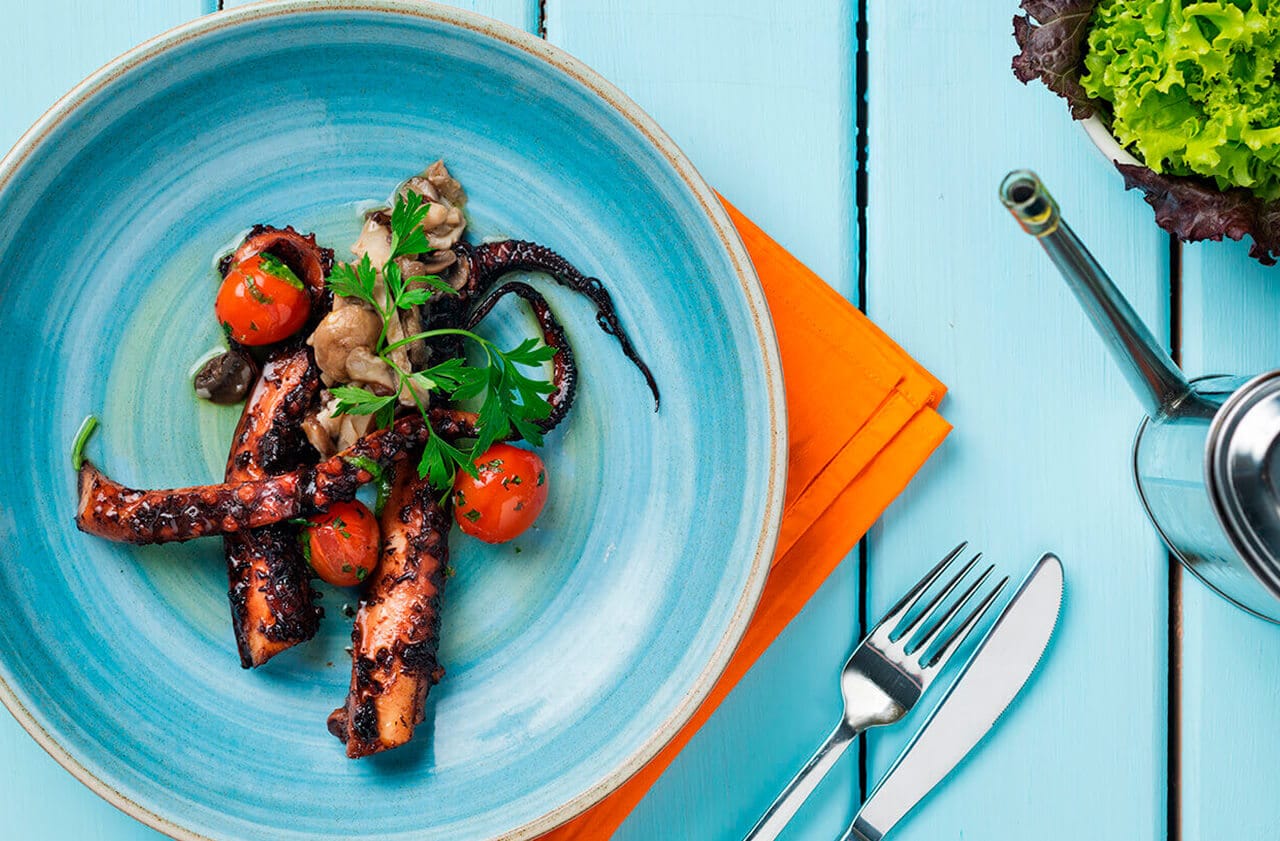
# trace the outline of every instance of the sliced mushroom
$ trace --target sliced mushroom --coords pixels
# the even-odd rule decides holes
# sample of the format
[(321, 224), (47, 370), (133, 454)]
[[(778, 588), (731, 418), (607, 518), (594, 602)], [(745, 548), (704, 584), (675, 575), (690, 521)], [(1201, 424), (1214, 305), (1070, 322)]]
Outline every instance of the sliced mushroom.
[(440, 196), (454, 206), (460, 208), (466, 205), (467, 199), (465, 192), (460, 183), (452, 177), (441, 159), (434, 162), (425, 170), (424, 177), (437, 191)]
[[(423, 321), (418, 307), (414, 307), (408, 310), (401, 311), (399, 315), (402, 332), (407, 336), (414, 335), (423, 331)], [(415, 371), (425, 366), (428, 360), (428, 353), (423, 340), (417, 340), (405, 346), (408, 359)], [(419, 399), (425, 399), (425, 394), (419, 393)]]
[(326, 426), (319, 418), (319, 414), (327, 414), (327, 410), (322, 407), (317, 414), (304, 419), (302, 427), (308, 440), (323, 458), (327, 458), (338, 451), (333, 438)]
[(335, 414), (338, 400), (326, 391), (321, 394), (321, 405), (314, 415), (303, 421), (303, 428), (309, 441), (321, 454), (327, 456), (351, 446), (370, 431), (373, 423), (373, 416), (366, 415)]
[(466, 196), (459, 183), (449, 174), (442, 161), (437, 160), (423, 174), (409, 178), (401, 189), (417, 193), (431, 203), (423, 222), (423, 228), (427, 235), (429, 244), (437, 252), (451, 248), (461, 239), (467, 224), (462, 210), (466, 202)]
[(347, 381), (367, 385), (374, 393), (391, 394), (396, 390), (396, 377), (390, 366), (366, 347), (362, 346), (351, 349), (346, 358)]
[(381, 317), (363, 304), (353, 304), (347, 299), (336, 299), (345, 301), (347, 305), (336, 307), (321, 320), (306, 342), (314, 348), (317, 364), (327, 385), (354, 379), (348, 365), (348, 360), (353, 350), (359, 348), (367, 350), (376, 343), (382, 327)]
[(384, 212), (379, 211), (368, 215), (357, 240), (350, 249), (358, 260), (367, 254), (373, 267), (381, 269), (391, 257), (391, 243), (392, 235), (389, 216)]
[(336, 445), (339, 451), (344, 450), (352, 446), (369, 432), (373, 424), (373, 415), (342, 415)]

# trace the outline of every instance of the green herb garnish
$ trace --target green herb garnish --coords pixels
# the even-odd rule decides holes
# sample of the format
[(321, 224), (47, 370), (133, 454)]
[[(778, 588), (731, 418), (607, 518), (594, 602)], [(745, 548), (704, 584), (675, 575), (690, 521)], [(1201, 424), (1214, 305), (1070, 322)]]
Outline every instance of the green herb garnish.
[(269, 304), (273, 303), (273, 299), (262, 292), (251, 275), (244, 274), (245, 286), (251, 297), (260, 304)]
[[(391, 478), (379, 463), (365, 455), (347, 456), (346, 461), (350, 464), (369, 473), (376, 488), (376, 497), (374, 509), (374, 515), (380, 515), (383, 508), (389, 496), (391, 487)], [(380, 423), (383, 427), (390, 424), (390, 411), (394, 411), (394, 406), (391, 402), (386, 405), (389, 410), (386, 423)], [(350, 412), (354, 414), (361, 414), (361, 412)], [(355, 391), (364, 391), (359, 388)]]
[(269, 253), (264, 252), (259, 255), (261, 269), (266, 273), (273, 276), (298, 290), (303, 290), (304, 286), (302, 282), (292, 270), (280, 259)]
[(80, 470), (84, 462), (84, 450), (88, 441), (99, 425), (99, 419), (94, 415), (90, 414), (85, 417), (80, 425), (73, 441), (71, 456), (72, 465), (76, 472)]
[(426, 234), (422, 227), (422, 223), (430, 207), (430, 203), (423, 200), (421, 196), (411, 190), (396, 196), (391, 216), (392, 241), (392, 257), (410, 254), (418, 254), (431, 251)]
[[(383, 296), (378, 300), (378, 273), (366, 253), (358, 263), (336, 265), (326, 283), (334, 294), (364, 300), (380, 314), (384, 326), (375, 345), (377, 354), (398, 376), (397, 392), (382, 396), (357, 386), (339, 386), (330, 390), (337, 399), (334, 414), (372, 415), (378, 427), (390, 426), (400, 398), (407, 389), (425, 420), (429, 409), (422, 395), (433, 392), (458, 402), (483, 396), (477, 423), (478, 437), (463, 450), (440, 437), (427, 421), (428, 435), (417, 472), (441, 492), (449, 489), (459, 469), (478, 477), (474, 461), (494, 443), (514, 432), (537, 447), (543, 442), (538, 422), (548, 416), (552, 408), (545, 397), (555, 389), (549, 382), (533, 379), (522, 372), (519, 366), (540, 366), (553, 358), (557, 350), (530, 338), (512, 350), (504, 351), (492, 342), (468, 330), (453, 328), (431, 329), (387, 344), (387, 325), (398, 312), (426, 303), (434, 290), (457, 296), (458, 292), (434, 274), (404, 278), (395, 258), (432, 251), (421, 225), (430, 205), (414, 192), (396, 198), (391, 215), (391, 258), (381, 269)], [(458, 336), (479, 346), (484, 352), (484, 365), (471, 365), (463, 358), (450, 359), (418, 372), (404, 369), (391, 354), (414, 342), (443, 336)], [(380, 487), (378, 511), (386, 500)]]

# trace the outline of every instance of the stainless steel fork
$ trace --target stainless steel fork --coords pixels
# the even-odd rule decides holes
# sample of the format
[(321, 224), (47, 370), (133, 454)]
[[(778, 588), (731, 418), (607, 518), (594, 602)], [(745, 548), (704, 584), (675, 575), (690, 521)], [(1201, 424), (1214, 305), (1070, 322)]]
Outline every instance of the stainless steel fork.
[(777, 836), (856, 737), (869, 728), (894, 723), (907, 714), (959, 646), (986, 613), (1008, 581), (1007, 577), (998, 582), (944, 639), (943, 634), (983, 586), (995, 567), (989, 564), (950, 607), (943, 609), (948, 598), (978, 564), (980, 553), (963, 566), (911, 620), (907, 621), (927, 592), (966, 549), (967, 543), (961, 543), (911, 589), (856, 648), (841, 673), (841, 689), (844, 701), (844, 715), (829, 737), (777, 798), (746, 837), (746, 841), (770, 841)]

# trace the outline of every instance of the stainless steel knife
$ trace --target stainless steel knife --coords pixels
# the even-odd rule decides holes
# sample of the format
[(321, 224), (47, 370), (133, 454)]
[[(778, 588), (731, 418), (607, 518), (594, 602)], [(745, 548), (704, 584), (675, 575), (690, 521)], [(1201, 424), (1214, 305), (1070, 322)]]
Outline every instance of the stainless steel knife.
[(911, 740), (863, 806), (840, 841), (878, 841), (921, 801), (984, 737), (1035, 670), (1054, 631), (1060, 611), (1063, 589), (1063, 570), (1058, 557), (1047, 553), (1037, 562), (917, 735)]

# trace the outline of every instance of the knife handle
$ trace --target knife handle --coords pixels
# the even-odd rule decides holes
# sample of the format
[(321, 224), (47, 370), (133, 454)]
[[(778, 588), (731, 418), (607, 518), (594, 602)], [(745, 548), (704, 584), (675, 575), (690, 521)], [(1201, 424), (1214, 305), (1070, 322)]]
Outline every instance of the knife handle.
[(752, 829), (743, 841), (774, 841), (799, 809), (861, 731), (842, 720), (826, 740), (778, 796)]

